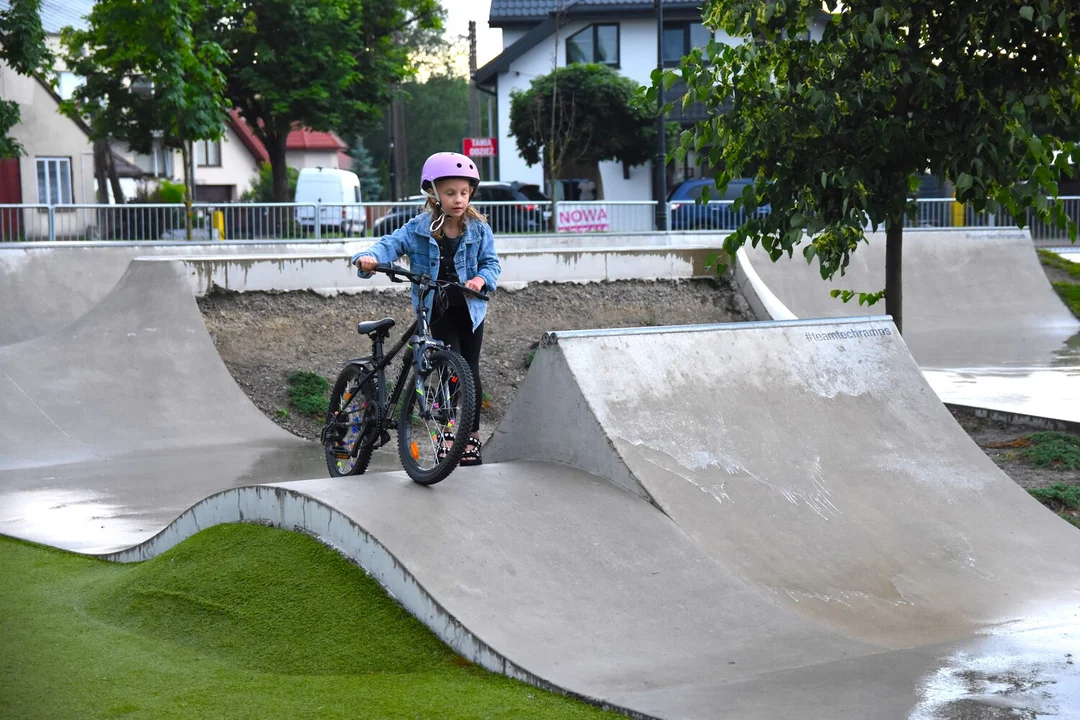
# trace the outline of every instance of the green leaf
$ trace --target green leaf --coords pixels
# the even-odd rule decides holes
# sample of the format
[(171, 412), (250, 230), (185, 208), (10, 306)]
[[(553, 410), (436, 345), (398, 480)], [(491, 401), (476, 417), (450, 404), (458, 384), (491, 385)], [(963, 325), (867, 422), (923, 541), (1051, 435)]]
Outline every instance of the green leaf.
[(1035, 9), (1033, 6), (1025, 5), (1020, 8), (1020, 16), (1026, 20), (1032, 21), (1034, 17)]

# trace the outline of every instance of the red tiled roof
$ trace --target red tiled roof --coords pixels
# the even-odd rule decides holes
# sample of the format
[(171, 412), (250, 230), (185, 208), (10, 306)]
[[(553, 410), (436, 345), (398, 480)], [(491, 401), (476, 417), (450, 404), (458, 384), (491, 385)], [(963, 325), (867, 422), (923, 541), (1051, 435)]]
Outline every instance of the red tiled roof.
[(316, 131), (305, 128), (298, 128), (290, 133), (286, 142), (286, 149), (293, 151), (313, 150), (338, 151), (347, 149), (345, 143), (333, 133)]
[[(337, 135), (331, 132), (314, 131), (304, 128), (298, 128), (290, 133), (286, 142), (286, 150), (291, 151), (336, 151), (339, 155), (339, 163), (342, 162), (341, 156), (348, 147)], [(255, 159), (259, 162), (269, 162), (269, 155), (263, 144), (254, 133), (249, 125), (241, 116), (238, 110), (234, 109), (229, 112), (229, 125)]]
[(234, 132), (238, 137), (257, 162), (261, 162), (269, 163), (270, 160), (269, 155), (263, 144), (255, 135), (249, 126), (240, 115), (238, 110), (234, 109), (229, 112), (229, 125)]

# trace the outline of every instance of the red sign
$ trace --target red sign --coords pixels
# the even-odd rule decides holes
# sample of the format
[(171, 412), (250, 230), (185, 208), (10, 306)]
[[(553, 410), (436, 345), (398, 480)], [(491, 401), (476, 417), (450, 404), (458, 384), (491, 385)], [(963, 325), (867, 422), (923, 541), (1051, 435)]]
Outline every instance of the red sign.
[(463, 141), (463, 154), (470, 157), (493, 157), (497, 156), (497, 138), (465, 138)]

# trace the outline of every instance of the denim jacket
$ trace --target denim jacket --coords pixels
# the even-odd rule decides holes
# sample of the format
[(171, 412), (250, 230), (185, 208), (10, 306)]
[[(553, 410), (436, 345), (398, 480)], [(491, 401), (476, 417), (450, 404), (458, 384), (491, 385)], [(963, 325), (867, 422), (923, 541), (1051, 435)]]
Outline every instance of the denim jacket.
[[(414, 272), (426, 271), (433, 277), (438, 277), (440, 250), (437, 240), (430, 233), (431, 215), (427, 211), (414, 218), (390, 235), (385, 236), (368, 249), (352, 256), (353, 265), (361, 256), (374, 256), (380, 264), (391, 264), (404, 255), (408, 255), (410, 268)], [(488, 224), (473, 220), (466, 223), (464, 235), (458, 245), (454, 260), (455, 269), (462, 283), (478, 276), (484, 279), (488, 295), (495, 291), (501, 272), (501, 267), (494, 245), (493, 234)], [(466, 295), (466, 302), (472, 321), (474, 330), (484, 321), (487, 309), (487, 302)], [(412, 289), (412, 298), (415, 309), (419, 303), (419, 289), (414, 285)], [(371, 277), (371, 273), (365, 273), (358, 269), (358, 276), (365, 279)], [(428, 295), (427, 308), (431, 311), (433, 295)]]

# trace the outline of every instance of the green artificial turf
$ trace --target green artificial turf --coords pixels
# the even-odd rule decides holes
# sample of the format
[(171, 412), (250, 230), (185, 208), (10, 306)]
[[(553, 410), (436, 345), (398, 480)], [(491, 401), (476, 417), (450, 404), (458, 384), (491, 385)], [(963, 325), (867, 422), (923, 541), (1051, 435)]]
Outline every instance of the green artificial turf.
[(385, 591), (354, 565), (308, 536), (254, 525), (226, 525), (209, 528), (155, 559), (132, 565), (112, 564), (0, 537), (0, 718), (575, 718), (611, 716), (595, 708), (491, 673), (460, 658), (386, 595)]

